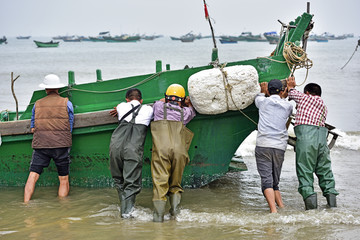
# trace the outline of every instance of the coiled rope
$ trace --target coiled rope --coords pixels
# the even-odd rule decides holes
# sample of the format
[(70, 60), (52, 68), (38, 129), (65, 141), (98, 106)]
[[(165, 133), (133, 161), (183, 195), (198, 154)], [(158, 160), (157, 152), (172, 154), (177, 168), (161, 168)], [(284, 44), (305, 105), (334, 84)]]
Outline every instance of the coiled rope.
[[(289, 28), (287, 28), (287, 29), (284, 42), (283, 53), (282, 53), (285, 60), (286, 61), (281, 61), (269, 58), (270, 57), (262, 57), (267, 59), (269, 59), (268, 60), (280, 63), (286, 63), (290, 71), (290, 75), (291, 77), (294, 73), (296, 69), (304, 68), (307, 70), (305, 79), (302, 83), (297, 85), (297, 86), (301, 86), (302, 85), (306, 82), (308, 75), (308, 70), (313, 66), (313, 62), (309, 59), (305, 50), (296, 44), (292, 42), (289, 42), (288, 39)], [(276, 50), (277, 52), (278, 50), (278, 46)]]

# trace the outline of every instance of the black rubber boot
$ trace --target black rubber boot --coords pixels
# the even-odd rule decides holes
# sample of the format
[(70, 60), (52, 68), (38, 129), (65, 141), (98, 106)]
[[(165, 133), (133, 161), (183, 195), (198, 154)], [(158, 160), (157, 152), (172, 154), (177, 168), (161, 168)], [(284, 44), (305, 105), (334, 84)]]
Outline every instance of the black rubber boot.
[(327, 195), (326, 194), (327, 206), (331, 208), (333, 207), (337, 207), (336, 199), (336, 195), (335, 194), (331, 194), (331, 193)]
[(303, 201), (305, 202), (305, 206), (306, 210), (317, 209), (317, 194), (314, 194), (309, 196)]
[(171, 216), (176, 217), (179, 213), (180, 212), (178, 208), (178, 206), (181, 200), (181, 193), (174, 193), (176, 194), (171, 194), (170, 197), (170, 203), (171, 207), (169, 211), (171, 215)]
[(131, 213), (133, 210), (135, 202), (136, 195), (132, 195), (126, 199), (122, 199), (121, 202), (121, 217), (124, 218), (132, 218)]
[(158, 200), (154, 200), (156, 201), (153, 201), (154, 208), (153, 219), (154, 222), (163, 222), (164, 220), (165, 209), (166, 205), (166, 201)]

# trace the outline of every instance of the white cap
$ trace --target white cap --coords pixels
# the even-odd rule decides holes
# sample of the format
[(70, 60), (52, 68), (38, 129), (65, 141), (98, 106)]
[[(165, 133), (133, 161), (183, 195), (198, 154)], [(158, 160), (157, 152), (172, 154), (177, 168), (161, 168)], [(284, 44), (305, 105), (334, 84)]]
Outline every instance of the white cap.
[(43, 81), (44, 82), (39, 85), (40, 88), (49, 89), (58, 89), (66, 86), (66, 85), (60, 82), (60, 78), (56, 75), (54, 74), (50, 74), (46, 76), (45, 77)]

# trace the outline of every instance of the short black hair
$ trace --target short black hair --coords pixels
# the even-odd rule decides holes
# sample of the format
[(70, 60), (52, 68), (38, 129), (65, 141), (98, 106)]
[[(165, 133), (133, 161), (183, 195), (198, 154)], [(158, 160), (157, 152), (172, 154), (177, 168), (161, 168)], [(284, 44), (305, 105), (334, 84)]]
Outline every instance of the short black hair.
[(321, 96), (322, 92), (321, 88), (318, 84), (314, 83), (311, 83), (307, 84), (304, 88), (304, 93), (309, 92), (309, 94), (319, 96)]
[(140, 90), (136, 88), (133, 88), (129, 89), (126, 93), (126, 98), (127, 98), (131, 100), (136, 100), (140, 101), (142, 98), (142, 94)]

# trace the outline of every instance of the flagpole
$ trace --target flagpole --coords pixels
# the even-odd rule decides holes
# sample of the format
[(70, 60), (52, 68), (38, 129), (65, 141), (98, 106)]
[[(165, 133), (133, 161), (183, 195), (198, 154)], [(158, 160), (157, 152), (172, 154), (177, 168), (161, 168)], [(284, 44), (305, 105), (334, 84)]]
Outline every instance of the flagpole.
[(214, 48), (217, 48), (216, 43), (214, 32), (210, 18), (208, 12), (207, 8), (207, 4), (206, 4), (205, 0), (203, 0), (204, 4), (205, 16), (206, 20), (208, 20), (210, 27), (212, 35), (213, 42), (214, 44)]

